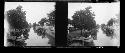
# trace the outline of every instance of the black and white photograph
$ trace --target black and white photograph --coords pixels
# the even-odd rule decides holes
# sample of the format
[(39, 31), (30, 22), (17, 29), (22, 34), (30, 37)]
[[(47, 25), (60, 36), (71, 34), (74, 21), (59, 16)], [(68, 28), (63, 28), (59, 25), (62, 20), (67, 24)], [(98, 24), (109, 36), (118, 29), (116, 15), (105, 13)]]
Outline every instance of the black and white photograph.
[(68, 5), (68, 27), (67, 31), (68, 29), (68, 36), (67, 34), (68, 43), (67, 41), (68, 46), (120, 46), (120, 2), (108, 3), (92, 3), (76, 2), (69, 2)]
[(35, 48), (39, 47), (53, 48), (73, 48), (77, 47), (86, 48), (90, 48), (94, 46), (100, 47), (107, 46), (113, 46), (120, 47), (120, 4), (119, 0), (113, 0), (119, 2), (101, 2), (101, 0), (93, 0), (96, 2), (94, 2), (91, 0), (4, 0), (4, 42), (4, 47), (12, 47)]
[(5, 2), (4, 9), (4, 46), (7, 47), (16, 47), (31, 46), (55, 46), (55, 2)]

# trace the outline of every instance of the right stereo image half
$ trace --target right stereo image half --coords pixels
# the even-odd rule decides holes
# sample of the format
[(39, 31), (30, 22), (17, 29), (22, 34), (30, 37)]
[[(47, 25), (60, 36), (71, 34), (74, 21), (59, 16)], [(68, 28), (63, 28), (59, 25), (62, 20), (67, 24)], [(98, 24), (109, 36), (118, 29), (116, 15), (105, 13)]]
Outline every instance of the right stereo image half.
[(67, 37), (68, 43), (67, 41), (68, 46), (120, 46), (120, 4), (119, 2), (113, 3), (82, 3), (78, 2), (72, 3), (73, 2), (68, 2), (68, 27), (67, 31), (68, 31)]

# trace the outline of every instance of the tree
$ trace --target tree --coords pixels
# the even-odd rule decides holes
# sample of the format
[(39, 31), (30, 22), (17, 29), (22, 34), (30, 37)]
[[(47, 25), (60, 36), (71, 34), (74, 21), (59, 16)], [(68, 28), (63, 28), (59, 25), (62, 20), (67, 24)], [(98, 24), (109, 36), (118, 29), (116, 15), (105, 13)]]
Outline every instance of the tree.
[(42, 26), (44, 25), (44, 23), (48, 22), (48, 19), (44, 18), (42, 18), (41, 21), (37, 22)]
[(77, 28), (81, 30), (81, 36), (82, 34), (82, 30), (85, 29), (83, 30), (88, 30), (88, 31), (94, 28), (96, 28), (96, 23), (94, 19), (95, 14), (90, 11), (92, 10), (89, 10), (93, 7), (87, 7), (87, 9), (86, 7), (84, 11), (84, 9), (79, 11), (76, 11), (72, 17), (74, 19), (72, 21), (68, 20), (71, 21), (69, 23), (75, 27), (73, 28)]
[(69, 32), (71, 32), (76, 30), (77, 29), (72, 26), (71, 28), (72, 20), (68, 19), (68, 28)]
[[(42, 38), (44, 38), (46, 37), (51, 40), (49, 40), (48, 44), (51, 44), (51, 46), (54, 46), (55, 45), (55, 37), (54, 37), (55, 36), (55, 31), (53, 32), (49, 28), (50, 28), (50, 26), (55, 26), (55, 11), (53, 11), (47, 14), (48, 17), (48, 19), (47, 18), (42, 18), (41, 21), (38, 22), (40, 25), (42, 25), (43, 27), (44, 23), (47, 23), (47, 26), (49, 26), (49, 28), (47, 27), (48, 29), (44, 29), (44, 27), (43, 28), (40, 28), (36, 30), (37, 33), (42, 36)], [(49, 30), (50, 30), (50, 31)], [(48, 31), (48, 32), (47, 31)], [(48, 33), (49, 32), (49, 33)]]
[(68, 19), (68, 24), (72, 24), (72, 20)]
[(25, 12), (27, 11), (22, 11), (22, 6), (19, 6), (15, 9), (14, 9), (7, 11), (7, 16), (8, 18), (7, 19), (9, 23), (12, 27), (12, 28), (19, 29), (27, 28), (28, 26), (28, 22), (26, 20), (26, 15), (25, 17), (26, 13)]
[(104, 34), (106, 34), (107, 37), (111, 37), (112, 38), (114, 33), (114, 29), (110, 28), (113, 26), (114, 21), (115, 20), (111, 19), (107, 22), (106, 26), (105, 24), (101, 24), (101, 28)]
[(49, 19), (45, 18), (42, 18), (41, 21), (38, 22), (39, 24), (43, 26), (45, 24), (43, 23), (49, 22), (49, 25), (55, 25), (55, 11), (53, 11), (47, 14), (48, 18)]
[(48, 14), (47, 14), (49, 18), (48, 20), (50, 23), (50, 25), (55, 25), (55, 10), (53, 11)]
[(112, 17), (107, 23), (108, 26), (112, 26), (115, 21)]
[[(21, 41), (24, 39), (22, 38), (23, 39), (19, 41), (19, 39), (22, 39), (18, 37), (23, 37), (20, 35), (23, 35), (26, 40), (28, 37), (29, 28), (27, 31), (27, 29), (29, 26), (27, 21), (26, 20), (26, 15), (25, 17), (26, 13), (24, 12), (27, 12), (22, 10), (22, 6), (19, 5), (16, 9), (12, 9), (8, 11), (7, 12), (7, 20), (10, 26), (10, 28), (8, 29), (13, 30), (15, 31), (11, 31), (10, 30), (8, 36), (13, 37), (17, 37), (15, 39), (11, 38), (13, 39), (7, 39), (8, 41), (9, 42), (13, 44), (15, 46), (22, 46), (27, 45), (23, 42), (25, 41)], [(17, 30), (16, 32), (15, 30)], [(24, 29), (25, 29), (25, 30), (24, 31)]]

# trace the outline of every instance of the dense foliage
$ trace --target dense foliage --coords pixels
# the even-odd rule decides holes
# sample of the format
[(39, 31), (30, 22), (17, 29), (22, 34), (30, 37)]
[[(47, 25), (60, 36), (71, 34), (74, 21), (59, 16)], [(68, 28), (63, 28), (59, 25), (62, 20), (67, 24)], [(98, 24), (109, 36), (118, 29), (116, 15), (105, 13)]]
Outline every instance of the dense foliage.
[(17, 29), (21, 29), (29, 27), (28, 26), (28, 22), (26, 20), (26, 15), (25, 17), (26, 14), (24, 10), (23, 12), (21, 8), (23, 7), (21, 6), (19, 6), (15, 9), (14, 9), (7, 11), (7, 15), (8, 19), (7, 17), (9, 24), (13, 27), (11, 28)]
[(85, 10), (76, 11), (72, 17), (74, 19), (72, 20), (69, 19), (68, 22), (69, 20), (69, 25), (70, 23), (73, 27), (74, 25), (74, 28), (80, 29), (82, 32), (83, 29), (86, 30), (90, 31), (91, 30), (94, 28), (96, 28), (96, 23), (94, 19), (95, 14), (91, 12), (91, 9), (90, 11), (91, 7), (87, 7), (86, 9), (85, 7)]
[[(78, 46), (81, 46), (79, 45), (84, 46), (93, 46), (94, 45), (92, 41), (91, 42), (87, 42), (86, 43), (85, 38), (87, 38), (90, 36), (92, 37), (90, 38), (97, 39), (96, 37), (97, 33), (97, 30), (99, 26), (97, 24), (96, 26), (96, 21), (94, 20), (95, 16), (94, 18), (95, 14), (93, 13), (92, 13), (90, 9), (92, 8), (90, 7), (86, 7), (86, 8), (82, 10), (76, 11), (72, 17), (73, 19), (72, 20), (68, 19), (68, 25), (72, 25), (72, 28), (71, 26), (68, 28), (69, 32), (68, 37), (67, 35), (68, 40), (68, 44), (72, 44), (71, 45), (73, 44), (74, 47), (74, 44)], [(83, 36), (84, 38), (82, 38)]]
[[(10, 45), (13, 46), (23, 46), (27, 44), (23, 42), (25, 41), (23, 40), (27, 39), (28, 39), (29, 34), (28, 36), (29, 29), (28, 28), (29, 26), (27, 21), (26, 20), (26, 16), (24, 15), (26, 15), (25, 11), (22, 10), (22, 6), (18, 6), (16, 9), (12, 9), (8, 11), (7, 12), (7, 20), (10, 26), (9, 28), (10, 30), (7, 35), (8, 39), (7, 39), (10, 47)], [(23, 39), (22, 37), (23, 37), (25, 38)], [(22, 36), (20, 35), (24, 35)]]

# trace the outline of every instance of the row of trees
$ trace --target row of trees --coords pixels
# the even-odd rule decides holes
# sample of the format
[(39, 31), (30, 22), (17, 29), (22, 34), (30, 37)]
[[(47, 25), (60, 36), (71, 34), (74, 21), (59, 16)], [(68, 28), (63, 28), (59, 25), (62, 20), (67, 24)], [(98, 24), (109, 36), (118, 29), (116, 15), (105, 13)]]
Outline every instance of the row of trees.
[[(42, 26), (44, 26), (45, 22), (48, 26), (53, 26), (54, 27), (55, 26), (55, 11), (53, 11), (47, 14), (48, 15), (48, 18), (43, 18), (38, 22), (39, 24), (33, 23), (34, 31), (39, 34), (40, 36), (45, 37), (45, 29), (42, 28)], [(38, 29), (35, 29), (36, 27), (38, 27), (38, 26), (41, 27), (41, 28)], [(39, 25), (39, 24), (41, 24)]]
[(113, 27), (118, 26), (115, 24), (117, 24), (119, 19), (112, 18), (106, 23), (108, 24), (103, 24), (102, 23), (101, 28), (104, 34), (106, 34), (107, 37), (109, 37), (113, 38), (115, 35), (115, 30), (117, 30)]
[[(46, 29), (43, 27), (46, 22), (47, 26), (49, 26), (50, 27), (51, 26), (55, 27), (55, 10), (47, 14), (48, 16), (47, 16), (48, 18), (43, 18), (38, 22), (39, 24), (37, 24), (35, 23), (33, 24), (34, 28), (38, 27), (39, 26), (40, 28), (37, 29), (34, 29), (34, 30), (38, 34), (38, 36), (42, 36), (42, 38), (44, 38), (47, 37), (49, 40), (48, 44), (51, 44), (51, 46), (54, 46), (55, 45), (55, 37), (52, 37), (55, 36), (55, 30), (53, 35), (53, 32), (47, 33), (49, 29), (50, 30), (49, 28), (48, 29)], [(40, 24), (40, 25), (39, 25)], [(43, 27), (43, 28), (42, 28)]]

